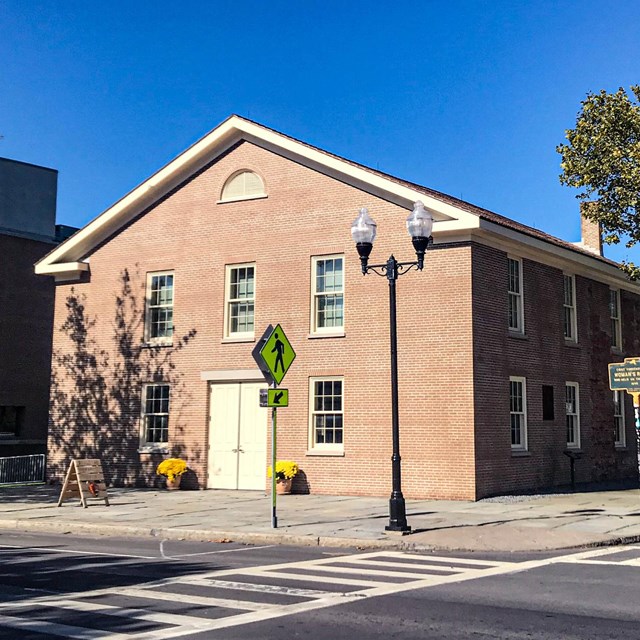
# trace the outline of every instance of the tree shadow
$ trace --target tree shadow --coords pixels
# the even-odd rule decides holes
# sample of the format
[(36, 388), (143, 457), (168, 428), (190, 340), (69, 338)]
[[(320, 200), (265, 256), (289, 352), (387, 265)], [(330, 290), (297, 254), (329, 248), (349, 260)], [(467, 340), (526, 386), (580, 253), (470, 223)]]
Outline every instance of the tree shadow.
[[(52, 360), (48, 476), (50, 481), (61, 481), (72, 458), (98, 458), (102, 460), (105, 479), (111, 486), (159, 486), (161, 479), (155, 475), (155, 467), (166, 455), (161, 452), (146, 454), (139, 453), (142, 389), (145, 383), (165, 383), (170, 385), (170, 428), (168, 454), (175, 457), (183, 456), (187, 450), (184, 440), (185, 424), (182, 415), (191, 398), (182, 373), (176, 368), (175, 357), (196, 337), (197, 329), (191, 329), (182, 336), (174, 335), (172, 345), (152, 346), (144, 342), (144, 310), (145, 288), (144, 278), (137, 270), (132, 277), (127, 268), (120, 273), (114, 304), (115, 311), (109, 337), (97, 317), (88, 313), (86, 296), (72, 288), (66, 299), (66, 316), (58, 331)], [(203, 450), (190, 448), (188, 464), (202, 465)], [(197, 475), (191, 476), (191, 489), (198, 486)]]

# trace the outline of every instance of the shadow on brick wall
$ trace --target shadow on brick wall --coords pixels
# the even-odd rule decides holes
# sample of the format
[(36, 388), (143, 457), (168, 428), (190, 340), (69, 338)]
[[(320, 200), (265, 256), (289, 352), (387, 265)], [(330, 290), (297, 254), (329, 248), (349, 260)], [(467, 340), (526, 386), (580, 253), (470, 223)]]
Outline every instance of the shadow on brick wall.
[[(138, 452), (140, 441), (141, 395), (143, 383), (164, 383), (170, 385), (170, 457), (184, 456), (185, 450), (183, 439), (185, 424), (182, 415), (190, 397), (181, 373), (176, 368), (173, 357), (195, 338), (197, 332), (194, 328), (181, 337), (174, 336), (173, 346), (152, 347), (144, 344), (144, 279), (136, 272), (133, 285), (129, 270), (121, 271), (113, 306), (112, 336), (100, 335), (96, 318), (88, 315), (86, 308), (86, 297), (72, 288), (66, 300), (66, 318), (57, 331), (65, 337), (56, 336), (52, 364), (50, 420), (49, 431), (49, 478), (61, 480), (71, 458), (101, 458), (107, 482), (116, 486), (159, 486), (162, 479), (155, 475), (155, 466), (166, 456), (159, 454), (141, 456)], [(202, 450), (190, 452), (189, 465), (201, 465)]]

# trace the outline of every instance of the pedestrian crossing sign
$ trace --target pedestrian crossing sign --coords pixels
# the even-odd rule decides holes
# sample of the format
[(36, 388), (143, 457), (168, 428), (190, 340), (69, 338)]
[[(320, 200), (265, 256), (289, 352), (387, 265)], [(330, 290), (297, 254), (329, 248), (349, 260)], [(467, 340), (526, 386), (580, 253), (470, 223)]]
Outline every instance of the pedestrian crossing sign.
[(278, 384), (283, 380), (288, 370), (295, 358), (296, 354), (280, 324), (276, 326), (260, 351), (260, 355), (265, 363), (274, 381)]

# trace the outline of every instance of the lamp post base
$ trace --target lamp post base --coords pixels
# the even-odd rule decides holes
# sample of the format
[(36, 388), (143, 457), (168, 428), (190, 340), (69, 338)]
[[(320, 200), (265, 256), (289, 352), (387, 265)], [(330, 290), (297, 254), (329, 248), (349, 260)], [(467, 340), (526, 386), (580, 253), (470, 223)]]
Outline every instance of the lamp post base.
[(385, 527), (385, 531), (406, 534), (411, 533), (411, 528), (407, 523), (405, 503), (403, 496), (398, 497), (392, 495), (389, 501), (389, 511), (390, 515), (389, 524)]

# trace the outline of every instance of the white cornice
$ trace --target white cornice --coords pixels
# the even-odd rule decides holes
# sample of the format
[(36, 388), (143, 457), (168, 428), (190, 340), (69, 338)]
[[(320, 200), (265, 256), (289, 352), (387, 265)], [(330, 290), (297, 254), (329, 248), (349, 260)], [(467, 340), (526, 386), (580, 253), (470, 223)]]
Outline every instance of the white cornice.
[(630, 281), (621, 270), (614, 265), (597, 259), (586, 254), (529, 236), (516, 230), (501, 226), (482, 219), (479, 230), (473, 235), (473, 239), (479, 243), (494, 247), (530, 260), (549, 265), (559, 269), (635, 293), (640, 295), (640, 285)]
[(38, 262), (35, 273), (55, 275), (58, 280), (76, 278), (89, 267), (82, 260), (89, 252), (161, 198), (240, 141), (245, 140), (383, 199), (408, 209), (415, 200), (422, 200), (434, 217), (434, 238), (446, 242), (471, 234), (480, 242), (499, 247), (503, 244), (510, 250), (540, 262), (563, 264), (561, 268), (583, 273), (595, 279), (608, 282), (631, 291), (638, 290), (616, 267), (580, 252), (571, 250), (489, 221), (474, 213), (424, 193), (418, 189), (378, 174), (266, 128), (233, 115), (182, 153)]

